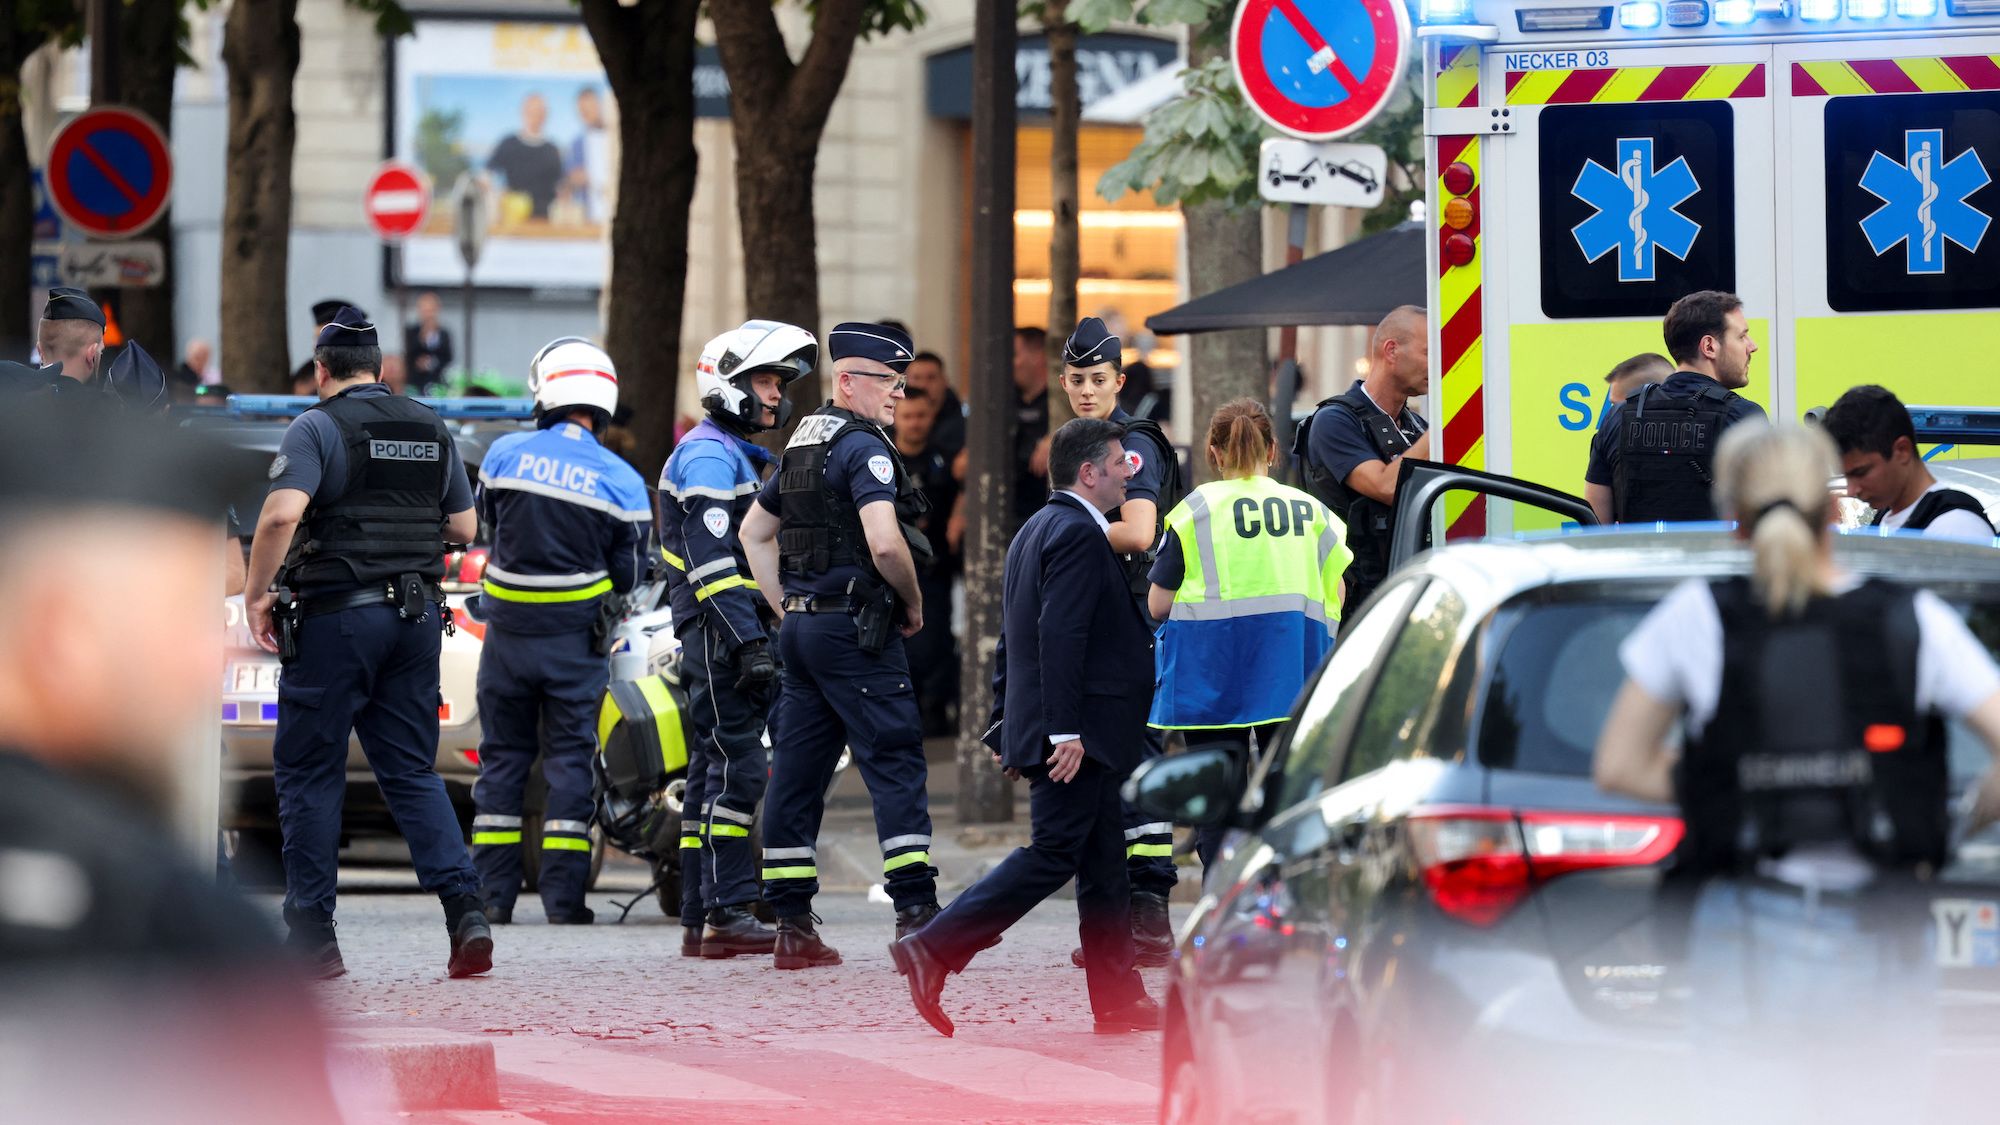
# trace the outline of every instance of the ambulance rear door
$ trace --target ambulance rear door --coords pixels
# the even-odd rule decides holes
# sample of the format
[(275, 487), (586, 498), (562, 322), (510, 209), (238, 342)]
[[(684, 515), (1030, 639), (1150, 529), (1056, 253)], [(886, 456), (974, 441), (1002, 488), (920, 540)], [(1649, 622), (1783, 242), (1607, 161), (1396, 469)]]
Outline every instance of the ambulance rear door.
[[(1623, 360), (1646, 352), (1664, 353), (1660, 319), (1675, 299), (1694, 290), (1717, 289), (1741, 294), (1759, 350), (1745, 395), (1770, 407), (1774, 373), (1782, 368), (1785, 342), (1772, 333), (1780, 302), (1775, 266), (1773, 45), (1720, 39), (1627, 45), (1635, 33), (1612, 28), (1587, 41), (1518, 47), (1506, 39), (1486, 49), (1482, 82), (1513, 117), (1515, 133), (1490, 145), (1487, 183), (1501, 186), (1505, 211), (1487, 213), (1486, 375), (1504, 374), (1505, 394), (1486, 396), (1488, 468), (1570, 493), (1582, 493), (1590, 443), (1607, 406), (1606, 372)], [(1549, 514), (1519, 506), (1506, 518), (1495, 504), (1495, 531), (1550, 526)]]
[[(1780, 45), (1774, 70), (1779, 140), (1778, 209), (1781, 257), (1787, 277), (1779, 298), (1796, 390), (1783, 405), (1786, 417), (1829, 404), (1850, 386), (1875, 382), (1888, 386), (1908, 404), (2000, 405), (2000, 233), (1991, 228), (2000, 208), (2000, 32), (1993, 18), (1967, 19), (1956, 3), (1927, 17), (1925, 29), (1858, 39), (1838, 36), (1857, 23), (1850, 15), (1832, 24), (1828, 40)], [(1917, 16), (1871, 21), (1895, 30)], [(1900, 14), (1928, 0), (1897, 0)]]

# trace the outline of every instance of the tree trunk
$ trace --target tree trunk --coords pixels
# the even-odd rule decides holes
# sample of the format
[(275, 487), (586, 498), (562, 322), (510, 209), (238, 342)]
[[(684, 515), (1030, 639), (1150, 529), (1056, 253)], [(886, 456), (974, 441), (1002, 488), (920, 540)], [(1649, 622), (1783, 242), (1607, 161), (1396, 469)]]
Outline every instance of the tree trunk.
[(596, 45), (619, 109), (620, 161), (616, 207), (611, 224), (612, 254), (604, 340), (626, 388), (621, 399), (632, 407), (641, 465), (663, 464), (672, 448), (681, 365), (679, 357), (687, 269), (689, 217), (697, 173), (693, 76), (698, 0), (643, 0), (630, 8), (612, 0), (582, 0), (582, 17)]
[[(1196, 450), (1192, 467), (1197, 483), (1212, 479), (1214, 473), (1202, 455), (1208, 424), (1218, 406), (1241, 396), (1263, 401), (1267, 398), (1268, 365), (1266, 332), (1262, 328), (1201, 333), (1190, 336), (1190, 360), (1182, 383), (1183, 393), (1191, 394), (1191, 431), (1186, 440)], [(1190, 294), (1199, 296), (1258, 277), (1263, 272), (1261, 215), (1256, 207), (1233, 212), (1224, 203), (1215, 202), (1183, 207), (1188, 250)]]
[(1049, 366), (1051, 431), (1075, 416), (1061, 385), (1064, 346), (1079, 317), (1077, 289), (1080, 271), (1079, 190), (1078, 151), (1081, 104), (1077, 68), (1078, 26), (1067, 19), (1067, 0), (1055, 0), (1043, 11), (1051, 77), (1051, 181), (1050, 284), (1046, 348)]
[[(148, 115), (171, 140), (173, 95), (178, 62), (181, 0), (130, 0), (120, 19), (118, 29), (122, 50), (118, 100)], [(162, 243), (165, 267), (157, 288), (119, 290), (117, 304), (120, 325), (127, 339), (140, 341), (165, 370), (172, 372), (180, 357), (175, 320), (175, 289), (172, 215), (170, 207), (142, 237)]]
[(227, 17), (223, 57), (228, 72), (229, 126), (227, 177), (221, 260), (221, 356), (225, 381), (242, 390), (286, 391), (292, 366), (287, 346), (287, 270), (292, 201), (292, 176), (296, 123), (293, 107), (294, 81), (300, 59), (300, 35), (296, 19), (296, 0), (235, 0)]
[(10, 18), (0, 20), (0, 75), (0, 360), (25, 361), (33, 345), (35, 318), (29, 304), (33, 225), (33, 190), (20, 102), (19, 69), (25, 59), (41, 41), (40, 35), (17, 30)]
[[(869, 0), (820, 0), (814, 7), (813, 34), (800, 60), (793, 62), (769, 0), (717, 0), (708, 7), (730, 89), (747, 315), (793, 323), (817, 335), (820, 328), (814, 192), (815, 157), (831, 110), (864, 27)], [(820, 403), (823, 392), (817, 375), (795, 381), (788, 393), (798, 418)]]

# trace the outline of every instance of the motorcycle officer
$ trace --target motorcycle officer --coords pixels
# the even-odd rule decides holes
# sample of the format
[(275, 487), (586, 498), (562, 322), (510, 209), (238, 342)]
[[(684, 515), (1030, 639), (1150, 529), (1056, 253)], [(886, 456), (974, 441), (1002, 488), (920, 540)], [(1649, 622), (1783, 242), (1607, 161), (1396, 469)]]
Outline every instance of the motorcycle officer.
[(682, 955), (713, 958), (772, 953), (777, 933), (754, 917), (749, 908), (761, 893), (749, 838), (754, 815), (765, 788), (768, 765), (762, 737), (778, 686), (766, 614), (737, 534), (773, 457), (747, 437), (785, 424), (792, 410), (783, 389), (816, 368), (818, 345), (811, 333), (792, 325), (754, 319), (710, 341), (697, 361), (696, 382), (706, 418), (681, 439), (661, 472), (661, 540), (676, 631), (681, 641), (683, 683), (689, 692), (688, 715), (693, 729), (683, 804)]
[(594, 914), (584, 903), (588, 879), (596, 721), (609, 678), (608, 639), (624, 595), (644, 579), (649, 563), (651, 508), (644, 482), (629, 465), (597, 441), (617, 407), (618, 379), (609, 355), (582, 338), (566, 337), (546, 345), (533, 359), (528, 380), (536, 401), (538, 431), (508, 434), (493, 443), (481, 467), (477, 503), (492, 536), (481, 606), (488, 627), (478, 671), (477, 697), (483, 725), (473, 842), (490, 921), (509, 923), (522, 878), (522, 803), (530, 769), (539, 753), (548, 790), (540, 842), (539, 891), (550, 924), (589, 924)]

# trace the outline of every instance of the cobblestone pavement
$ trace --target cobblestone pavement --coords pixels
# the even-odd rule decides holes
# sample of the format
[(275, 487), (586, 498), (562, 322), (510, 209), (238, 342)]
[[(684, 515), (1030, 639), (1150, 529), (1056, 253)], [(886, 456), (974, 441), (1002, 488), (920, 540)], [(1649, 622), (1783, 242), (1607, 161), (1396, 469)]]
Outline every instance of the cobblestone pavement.
[[(885, 948), (892, 932), (891, 907), (854, 892), (821, 896), (822, 931), (846, 959), (841, 967), (780, 973), (765, 958), (703, 961), (678, 956), (679, 928), (649, 898), (620, 926), (612, 903), (642, 890), (646, 874), (627, 860), (610, 865), (590, 901), (600, 920), (592, 927), (550, 927), (541, 922), (538, 901), (524, 895), (515, 925), (497, 929), (496, 969), (487, 978), (452, 982), (443, 975), (446, 940), (435, 899), (415, 891), (407, 870), (343, 871), (339, 936), (350, 975), (319, 987), (333, 1026), (441, 1030), (487, 1037), (494, 1041), (504, 1112), (397, 1114), (357, 1108), (356, 1118), (475, 1125), (672, 1120), (714, 1125), (799, 1118), (813, 1122), (1137, 1122), (1153, 1120), (1159, 1077), (1159, 1035), (1093, 1035), (1082, 973), (1067, 960), (1076, 939), (1074, 901), (1052, 898), (948, 986), (944, 1001), (960, 1029), (955, 1040), (937, 1036), (916, 1015)], [(1160, 972), (1149, 970), (1149, 988), (1158, 996)]]

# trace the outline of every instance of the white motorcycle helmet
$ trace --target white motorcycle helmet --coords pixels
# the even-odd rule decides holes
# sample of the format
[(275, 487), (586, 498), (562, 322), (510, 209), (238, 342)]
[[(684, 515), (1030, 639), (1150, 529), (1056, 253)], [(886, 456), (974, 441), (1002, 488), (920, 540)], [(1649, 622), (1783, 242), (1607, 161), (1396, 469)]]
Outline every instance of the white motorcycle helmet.
[(589, 409), (597, 416), (597, 429), (600, 433), (609, 423), (617, 408), (618, 384), (615, 368), (609, 356), (600, 348), (584, 338), (571, 336), (552, 341), (537, 352), (531, 363), (527, 387), (535, 400), (538, 423), (545, 428), (556, 423), (576, 409)]
[(792, 413), (792, 403), (781, 398), (774, 423), (768, 426), (761, 424), (762, 408), (751, 389), (751, 375), (767, 370), (779, 373), (785, 386), (811, 373), (817, 365), (818, 345), (814, 336), (800, 327), (772, 321), (752, 320), (709, 341), (698, 360), (696, 376), (699, 400), (707, 413), (743, 433), (783, 427)]

